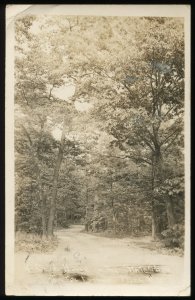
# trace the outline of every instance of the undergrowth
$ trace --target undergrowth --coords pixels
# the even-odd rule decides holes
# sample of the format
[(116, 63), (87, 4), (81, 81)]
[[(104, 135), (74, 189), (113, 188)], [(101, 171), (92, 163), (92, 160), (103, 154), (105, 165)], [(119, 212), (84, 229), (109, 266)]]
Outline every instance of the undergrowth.
[(16, 252), (20, 251), (31, 252), (51, 252), (55, 250), (57, 248), (58, 244), (58, 240), (56, 236), (52, 236), (54, 237), (48, 239), (44, 238), (37, 234), (34, 234), (22, 232), (17, 232), (15, 236), (15, 250)]

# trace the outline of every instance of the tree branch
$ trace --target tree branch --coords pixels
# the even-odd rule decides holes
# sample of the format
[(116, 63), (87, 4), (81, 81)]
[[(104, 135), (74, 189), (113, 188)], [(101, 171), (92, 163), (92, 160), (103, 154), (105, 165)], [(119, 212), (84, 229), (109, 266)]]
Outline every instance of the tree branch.
[[(104, 157), (113, 158), (120, 159), (124, 160), (122, 159), (130, 158), (136, 161), (138, 161), (138, 160), (148, 164), (151, 165), (153, 164), (148, 160), (147, 159), (140, 156), (130, 155), (120, 156), (110, 155), (102, 154), (98, 154), (100, 156)], [(96, 154), (95, 152), (93, 153), (97, 155), (97, 153)], [(91, 151), (90, 153), (92, 153)]]
[(169, 147), (171, 146), (178, 136), (179, 136), (180, 132), (178, 132), (175, 136), (169, 143), (165, 148), (164, 151), (166, 152)]
[(140, 135), (140, 136), (147, 146), (154, 152), (155, 150), (149, 142), (144, 136)]
[(160, 144), (160, 146), (161, 146), (167, 142), (174, 134), (178, 132), (178, 135), (180, 131), (177, 127), (177, 129), (167, 136)]
[(175, 106), (173, 106), (164, 114), (163, 118), (165, 118)]

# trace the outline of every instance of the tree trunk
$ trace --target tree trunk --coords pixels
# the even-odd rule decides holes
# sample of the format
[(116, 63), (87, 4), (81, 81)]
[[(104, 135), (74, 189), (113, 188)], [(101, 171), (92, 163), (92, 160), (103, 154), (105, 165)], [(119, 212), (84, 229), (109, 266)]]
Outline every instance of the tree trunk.
[(114, 202), (112, 197), (112, 219), (113, 225), (114, 233), (116, 233), (116, 219), (114, 207)]
[(56, 216), (55, 223), (55, 227), (58, 228), (58, 214), (56, 210)]
[(62, 163), (64, 146), (65, 134), (65, 117), (64, 119), (63, 128), (61, 137), (61, 141), (58, 153), (58, 155), (55, 168), (54, 170), (53, 181), (52, 193), (50, 203), (50, 209), (48, 223), (48, 236), (52, 236), (53, 234), (54, 221), (55, 217), (56, 204), (57, 190), (59, 174), (61, 163)]
[(113, 191), (113, 185), (112, 174), (111, 176), (111, 180), (110, 184), (111, 183), (110, 187), (111, 195), (111, 200), (112, 214), (112, 222), (115, 235), (116, 233), (116, 219), (114, 206)]
[(55, 169), (54, 171), (53, 182), (53, 186), (51, 199), (50, 204), (50, 209), (48, 223), (48, 235), (51, 236), (53, 235), (53, 228), (55, 216), (56, 205), (57, 189), (59, 174), (59, 172), (63, 156), (63, 150), (62, 145), (61, 143), (59, 150), (58, 156)]
[(89, 223), (88, 216), (88, 178), (87, 176), (86, 189), (86, 200), (85, 215), (85, 229), (88, 233), (89, 228), (88, 227), (88, 221)]
[(160, 230), (157, 218), (158, 218), (157, 208), (156, 207), (154, 194), (155, 182), (157, 178), (160, 173), (161, 159), (160, 153), (159, 152), (155, 152), (153, 153), (152, 164), (152, 237), (155, 241), (159, 236), (160, 234)]
[(38, 190), (39, 199), (41, 206), (41, 213), (42, 229), (42, 237), (47, 237), (47, 228), (46, 211), (46, 194), (44, 190), (43, 184), (42, 183), (40, 170), (41, 169), (37, 168), (37, 174)]
[(88, 223), (85, 223), (85, 231), (89, 232), (88, 231)]
[(42, 235), (43, 237), (47, 237), (47, 231), (46, 216), (46, 195), (43, 191), (42, 196)]
[(112, 209), (112, 219), (114, 232), (116, 235), (116, 218), (115, 214), (114, 207)]
[(152, 236), (153, 240), (154, 240), (158, 239), (160, 232), (159, 233), (159, 228), (157, 219), (157, 215), (155, 207), (154, 202), (152, 202)]
[(175, 224), (175, 218), (174, 213), (173, 202), (171, 197), (169, 197), (168, 199), (167, 197), (166, 204), (166, 208), (168, 223), (168, 227), (170, 228), (174, 226)]
[(88, 217), (88, 200), (86, 206), (85, 219), (85, 230), (88, 231), (89, 230), (88, 225), (89, 225), (88, 222), (89, 222)]

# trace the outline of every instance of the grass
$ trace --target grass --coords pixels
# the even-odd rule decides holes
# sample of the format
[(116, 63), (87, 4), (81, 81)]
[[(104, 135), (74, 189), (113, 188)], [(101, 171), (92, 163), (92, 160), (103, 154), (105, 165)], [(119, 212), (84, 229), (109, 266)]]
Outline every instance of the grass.
[(58, 240), (56, 236), (53, 237), (49, 239), (43, 238), (39, 235), (37, 234), (33, 234), (22, 232), (17, 232), (15, 238), (15, 251), (17, 252), (21, 251), (30, 252), (35, 252), (39, 253), (50, 252), (54, 251), (57, 247), (58, 245)]
[(165, 246), (162, 240), (153, 241), (141, 239), (137, 239), (136, 241), (135, 239), (135, 244), (140, 247), (143, 248), (153, 251), (155, 251), (159, 253), (159, 254), (170, 255), (175, 255), (180, 256), (180, 257), (184, 255), (184, 253), (183, 249), (179, 248), (171, 248), (165, 247)]
[(158, 248), (157, 251), (161, 254), (170, 255), (174, 255), (172, 256), (176, 255), (182, 257), (183, 257), (184, 253), (183, 249), (179, 248), (173, 248), (161, 247), (163, 248)]
[(146, 235), (145, 236), (135, 235), (130, 235), (126, 233), (115, 233), (112, 231), (94, 232), (88, 231), (83, 230), (82, 232), (88, 234), (101, 237), (114, 238), (120, 239), (127, 238), (131, 239), (135, 245), (140, 246), (138, 247), (144, 248), (149, 250), (158, 252), (159, 254), (170, 255), (176, 255), (181, 257), (185, 254), (184, 253), (183, 249), (179, 248), (171, 248), (165, 247), (165, 246), (162, 240), (152, 241), (150, 236)]

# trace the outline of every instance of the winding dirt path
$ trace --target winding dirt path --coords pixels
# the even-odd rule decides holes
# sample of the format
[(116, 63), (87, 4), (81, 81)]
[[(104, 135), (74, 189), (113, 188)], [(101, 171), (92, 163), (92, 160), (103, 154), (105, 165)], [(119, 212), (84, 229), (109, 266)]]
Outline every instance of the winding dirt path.
[[(15, 290), (15, 294), (41, 295), (110, 295), (110, 293), (118, 295), (141, 295), (150, 290), (149, 295), (164, 294), (170, 294), (169, 290), (182, 290), (181, 281), (183, 277), (183, 265), (184, 261), (182, 257), (175, 256), (163, 255), (140, 246), (137, 239), (127, 238), (120, 239), (101, 237), (82, 232), (84, 226), (75, 225), (70, 228), (57, 231), (56, 233), (59, 239), (59, 243), (58, 247), (53, 253), (31, 254), (26, 262), (27, 253), (20, 252), (16, 254), (16, 262), (15, 271), (16, 275)], [(84, 282), (81, 281), (87, 278)], [(72, 279), (71, 274), (74, 275)]]

